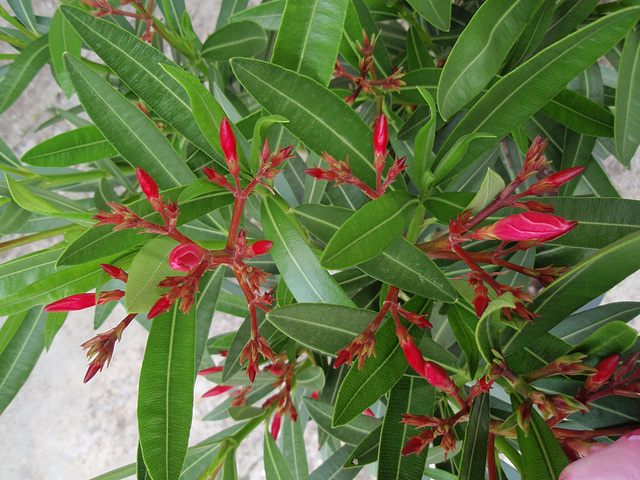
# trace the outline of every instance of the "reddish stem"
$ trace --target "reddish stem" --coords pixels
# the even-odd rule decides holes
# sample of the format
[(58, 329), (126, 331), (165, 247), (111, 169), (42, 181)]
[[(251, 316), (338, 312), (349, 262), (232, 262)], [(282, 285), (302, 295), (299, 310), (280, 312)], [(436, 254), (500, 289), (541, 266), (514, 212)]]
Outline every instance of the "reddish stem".
[(496, 464), (495, 441), (495, 434), (491, 433), (490, 432), (488, 440), (487, 461), (487, 465), (489, 477), (489, 480), (498, 480), (497, 468)]

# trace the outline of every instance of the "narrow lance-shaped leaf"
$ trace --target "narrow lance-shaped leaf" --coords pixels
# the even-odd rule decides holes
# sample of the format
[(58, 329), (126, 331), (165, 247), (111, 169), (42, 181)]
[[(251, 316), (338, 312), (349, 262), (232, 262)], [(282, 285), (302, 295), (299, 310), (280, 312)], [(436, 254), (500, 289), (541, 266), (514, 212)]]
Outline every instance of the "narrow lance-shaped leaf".
[(625, 41), (618, 74), (618, 81), (615, 100), (615, 112), (614, 137), (619, 160), (628, 167), (640, 144), (640, 30), (630, 31)]
[(408, 0), (408, 3), (424, 18), (436, 28), (443, 31), (449, 31), (451, 23), (451, 15), (452, 3), (447, 0)]
[(314, 302), (329, 303), (346, 306), (353, 306), (353, 303), (346, 294), (326, 271), (320, 267), (318, 260), (291, 222), (275, 201), (270, 198), (265, 198), (262, 204), (261, 215), (263, 228), (266, 238), (274, 242), (270, 252), (282, 276), (298, 302)]
[(118, 153), (95, 126), (87, 126), (57, 135), (35, 146), (25, 153), (21, 159), (25, 163), (36, 166), (45, 167), (63, 167), (90, 162), (114, 156)]
[(339, 161), (348, 157), (353, 173), (370, 186), (375, 185), (375, 171), (373, 167), (373, 135), (371, 130), (353, 109), (328, 89), (308, 78), (275, 65), (252, 59), (235, 58), (231, 62), (233, 71), (241, 83), (258, 102), (270, 113), (280, 115), (288, 119), (287, 129), (319, 156), (325, 150)]
[[(438, 153), (438, 161), (451, 149), (458, 139), (467, 134), (477, 132), (486, 132), (498, 138), (502, 138), (536, 112), (574, 78), (618, 42), (632, 27), (640, 17), (640, 7), (631, 7), (621, 11), (608, 15), (577, 31), (544, 50), (501, 79), (480, 99), (457, 126)], [(471, 145), (456, 168), (454, 173), (462, 170), (470, 164), (480, 155), (491, 147), (493, 140), (479, 139)]]
[(331, 79), (342, 35), (342, 31), (347, 8), (348, 0), (311, 0), (303, 2), (292, 0), (288, 0), (286, 4), (282, 20), (275, 43), (271, 62), (313, 79), (326, 86)]
[(485, 480), (485, 467), (487, 459), (487, 447), (489, 435), (490, 417), (490, 394), (484, 393), (474, 399), (464, 439), (461, 468), (459, 475), (459, 480)]
[(46, 314), (40, 306), (28, 312), (13, 336), (0, 355), (0, 414), (4, 411), (26, 381), (35, 365), (45, 345), (45, 334)]
[(265, 475), (267, 480), (295, 480), (289, 469), (282, 453), (279, 449), (274, 439), (269, 433), (265, 433), (264, 438), (264, 459)]
[(66, 70), (63, 58), (64, 52), (68, 52), (75, 56), (79, 57), (81, 52), (82, 40), (75, 30), (71, 26), (64, 16), (61, 10), (57, 10), (52, 18), (49, 33), (51, 41), (49, 47), (52, 61), (57, 79), (65, 95), (70, 98), (73, 93), (73, 87), (68, 73)]
[(252, 57), (263, 51), (267, 45), (267, 37), (265, 32), (260, 25), (251, 21), (242, 21), (226, 25), (209, 36), (203, 45), (201, 55), (205, 58), (213, 61), (224, 62), (228, 61), (230, 58), (238, 56), (243, 57)]
[[(640, 247), (640, 231), (626, 236), (619, 240), (600, 250), (580, 263), (553, 283), (535, 298), (531, 311), (542, 316), (535, 319), (534, 325), (527, 325), (514, 335), (507, 342), (503, 342), (505, 354), (512, 353), (546, 332), (579, 308), (610, 289), (632, 273), (640, 269), (640, 258), (636, 253)], [(555, 300), (562, 297), (561, 302)]]
[(329, 269), (340, 269), (349, 267), (363, 262), (372, 259), (394, 243), (404, 232), (410, 222), (418, 200), (407, 192), (391, 192), (367, 204), (353, 214), (338, 230), (331, 238), (320, 260), (323, 267)]
[(114, 89), (110, 84), (78, 60), (66, 54), (65, 62), (78, 96), (86, 111), (97, 127), (123, 158), (133, 166), (143, 168), (157, 183), (162, 189), (191, 183), (195, 177), (151, 119)]
[(192, 416), (193, 402), (195, 335), (195, 309), (185, 316), (175, 305), (170, 311), (154, 318), (148, 340), (140, 376), (138, 404), (138, 424), (141, 446), (146, 467), (154, 479), (179, 479), (187, 450)]
[(22, 24), (29, 28), (32, 32), (37, 33), (37, 24), (33, 9), (31, 0), (8, 0), (8, 3), (13, 11), (16, 15)]
[(48, 35), (43, 35), (30, 43), (24, 48), (18, 57), (10, 66), (8, 71), (0, 83), (0, 114), (8, 109), (17, 99), (42, 67), (46, 64), (50, 57)]
[(534, 0), (489, 0), (480, 7), (457, 40), (444, 66), (438, 87), (438, 104), (441, 115), (446, 119), (450, 117), (482, 91), (495, 75), (528, 22), (538, 2)]
[(95, 17), (79, 9), (63, 5), (61, 9), (67, 19), (89, 47), (135, 92), (140, 96), (149, 107), (195, 145), (207, 152), (213, 154), (211, 148), (199, 129), (191, 113), (187, 94), (173, 78), (161, 68), (161, 64), (169, 65), (178, 68), (178, 66), (159, 51), (111, 22)]

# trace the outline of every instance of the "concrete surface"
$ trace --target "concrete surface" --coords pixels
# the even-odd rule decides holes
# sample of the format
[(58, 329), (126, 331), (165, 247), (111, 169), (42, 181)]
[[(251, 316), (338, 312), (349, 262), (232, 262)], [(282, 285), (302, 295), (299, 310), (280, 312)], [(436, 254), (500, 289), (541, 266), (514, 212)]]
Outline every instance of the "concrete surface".
[[(0, 418), (0, 478), (4, 480), (65, 480), (86, 479), (135, 461), (137, 438), (136, 408), (138, 379), (146, 338), (145, 330), (135, 323), (127, 330), (117, 347), (111, 366), (85, 386), (82, 382), (86, 368), (85, 354), (78, 346), (94, 335), (91, 312), (77, 312), (70, 315), (54, 342), (50, 351), (42, 356), (25, 386)], [(46, 66), (15, 105), (0, 118), (0, 136), (19, 156), (35, 144), (69, 128), (63, 124), (34, 134), (35, 128), (50, 115), (49, 110), (57, 105), (66, 108), (76, 103), (74, 98), (70, 102), (60, 93)], [(196, 397), (191, 445), (221, 430), (221, 423), (207, 423), (198, 421), (216, 405), (219, 399), (203, 399), (199, 397), (213, 385), (201, 378), (196, 382)], [(606, 161), (606, 168), (614, 174), (613, 181), (624, 197), (640, 199), (640, 160), (635, 158), (631, 171), (624, 170), (616, 161)], [(262, 440), (260, 434), (249, 439), (240, 452), (238, 464), (241, 477), (255, 479), (264, 478), (261, 456)], [(195, 26), (201, 38), (212, 32), (218, 10), (217, 1), (187, 1), (189, 11), (197, 21)], [(605, 297), (605, 301), (640, 300), (640, 273), (630, 277)], [(236, 328), (238, 320), (224, 315), (214, 321), (212, 333), (226, 332)], [(58, 2), (47, 0), (34, 0), (36, 14), (50, 14)], [(308, 432), (307, 451), (311, 455), (310, 470), (320, 461), (314, 447), (313, 432)], [(105, 330), (116, 324), (125, 314), (119, 306), (100, 331)]]

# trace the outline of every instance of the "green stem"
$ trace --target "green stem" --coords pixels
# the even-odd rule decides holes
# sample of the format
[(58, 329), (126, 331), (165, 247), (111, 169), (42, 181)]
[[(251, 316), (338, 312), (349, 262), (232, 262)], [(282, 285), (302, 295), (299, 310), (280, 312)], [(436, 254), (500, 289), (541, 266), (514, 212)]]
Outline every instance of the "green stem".
[(521, 457), (517, 450), (509, 443), (507, 439), (501, 436), (496, 435), (494, 440), (495, 446), (498, 450), (504, 454), (518, 471), (522, 475), (524, 476), (524, 470)]
[(70, 231), (83, 230), (87, 227), (76, 225), (69, 225), (29, 235), (12, 240), (0, 243), (0, 251), (5, 251), (13, 248), (49, 238), (69, 232)]
[(424, 215), (426, 211), (425, 207), (421, 204), (419, 204), (415, 211), (414, 216), (410, 224), (406, 237), (413, 245), (417, 241), (422, 231)]
[(13, 46), (21, 49), (26, 47), (26, 43), (11, 36), (3, 33), (0, 33), (0, 40)]

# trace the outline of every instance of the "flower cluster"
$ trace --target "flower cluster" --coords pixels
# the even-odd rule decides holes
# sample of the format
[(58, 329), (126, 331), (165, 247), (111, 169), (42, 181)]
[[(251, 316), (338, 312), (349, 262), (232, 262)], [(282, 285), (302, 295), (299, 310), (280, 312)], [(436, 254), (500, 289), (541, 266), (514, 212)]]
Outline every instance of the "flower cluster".
[[(93, 217), (99, 222), (95, 225), (114, 225), (114, 230), (137, 229), (141, 232), (167, 236), (180, 243), (170, 252), (169, 263), (173, 270), (186, 273), (184, 275), (170, 276), (159, 282), (158, 287), (171, 289), (159, 298), (148, 312), (147, 318), (152, 319), (169, 310), (179, 300), (181, 310), (187, 315), (194, 304), (200, 280), (206, 271), (225, 266), (231, 269), (246, 298), (251, 316), (251, 338), (241, 355), (241, 362), (248, 361), (247, 374), (252, 382), (257, 374), (260, 356), (275, 362), (275, 355), (268, 343), (259, 333), (256, 308), (268, 311), (273, 300), (272, 293), (263, 291), (267, 273), (246, 263), (247, 260), (268, 253), (273, 243), (268, 240), (259, 240), (249, 244), (244, 231), (239, 228), (244, 207), (249, 196), (259, 184), (271, 189), (265, 181), (272, 179), (280, 172), (279, 167), (292, 156), (292, 146), (272, 153), (266, 140), (259, 157), (259, 169), (247, 186), (243, 187), (240, 180), (240, 167), (235, 135), (228, 121), (223, 119), (220, 130), (220, 141), (233, 186), (225, 176), (215, 171), (213, 167), (202, 169), (209, 180), (226, 189), (234, 196), (234, 205), (229, 232), (225, 248), (217, 250), (207, 250), (177, 230), (179, 211), (177, 202), (164, 200), (156, 183), (150, 175), (140, 168), (136, 168), (136, 175), (143, 193), (154, 210), (160, 214), (164, 224), (157, 224), (142, 218), (127, 206), (110, 203), (111, 212), (101, 212)], [(119, 340), (122, 332), (135, 316), (134, 313), (112, 330), (96, 337), (83, 345), (88, 350), (88, 357), (94, 357), (87, 375), (87, 380), (109, 363), (115, 342)], [(91, 293), (75, 295), (62, 299), (47, 306), (47, 311), (64, 311), (77, 310), (120, 299), (125, 293), (120, 290), (101, 293), (97, 296)], [(118, 267), (103, 264), (104, 271), (114, 278), (127, 282), (128, 275)]]

